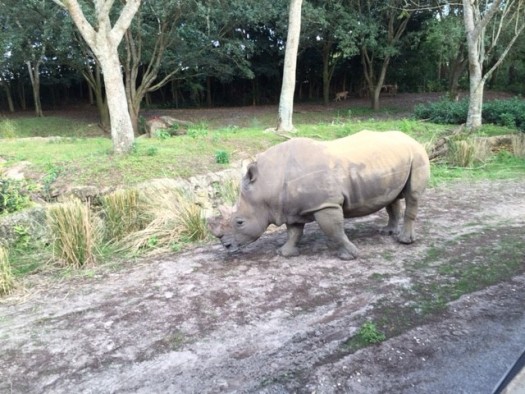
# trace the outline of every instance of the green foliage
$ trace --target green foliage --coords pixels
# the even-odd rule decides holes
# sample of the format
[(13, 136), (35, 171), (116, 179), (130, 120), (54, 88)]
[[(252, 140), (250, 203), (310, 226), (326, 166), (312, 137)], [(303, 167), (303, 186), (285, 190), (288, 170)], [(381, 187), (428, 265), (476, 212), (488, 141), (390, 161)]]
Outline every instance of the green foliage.
[(385, 340), (386, 338), (385, 334), (378, 329), (374, 322), (368, 321), (363, 324), (359, 330), (355, 335), (344, 342), (344, 346), (350, 350), (354, 351), (373, 344), (377, 344)]
[(30, 205), (30, 200), (27, 183), (23, 181), (14, 180), (6, 178), (0, 178), (0, 215), (7, 213), (13, 213), (22, 210)]
[(2, 118), (1, 120), (0, 118), (0, 138), (16, 138), (17, 136), (17, 132), (16, 125), (11, 120), (6, 118)]
[[(482, 115), (484, 122), (504, 126), (510, 128), (516, 128), (525, 132), (525, 100), (518, 98), (512, 98), (514, 99), (494, 100), (484, 103)], [(417, 119), (424, 119), (435, 123), (454, 124), (461, 124), (466, 122), (468, 110), (468, 99), (457, 101), (444, 99), (435, 103), (419, 104), (414, 107), (414, 114)]]
[(216, 151), (215, 155), (215, 159), (216, 163), (221, 164), (228, 164), (230, 161), (229, 154), (227, 151), (223, 150), (218, 150), (220, 151)]
[(385, 336), (382, 332), (377, 329), (376, 325), (372, 322), (368, 321), (362, 325), (360, 329), (357, 334), (357, 335), (364, 343), (369, 344), (374, 344), (379, 343), (385, 340)]
[(203, 124), (199, 124), (188, 129), (187, 135), (193, 138), (193, 139), (206, 137), (208, 134), (208, 129), (207, 125)]
[(446, 124), (461, 124), (466, 122), (468, 110), (468, 101), (466, 100), (454, 101), (446, 99), (441, 100), (436, 102), (416, 105), (414, 109), (414, 116), (418, 119), (424, 119), (432, 122)]
[(516, 97), (512, 99), (500, 100), (495, 100), (485, 103), (483, 107), (483, 120), (487, 122), (496, 124), (512, 128), (516, 128), (525, 133), (525, 99)]
[[(172, 125), (168, 130), (164, 129), (160, 129), (155, 132), (155, 136), (161, 140), (165, 140), (171, 137), (171, 134), (169, 130), (172, 129), (173, 127), (178, 125)], [(177, 128), (173, 129), (176, 130)]]

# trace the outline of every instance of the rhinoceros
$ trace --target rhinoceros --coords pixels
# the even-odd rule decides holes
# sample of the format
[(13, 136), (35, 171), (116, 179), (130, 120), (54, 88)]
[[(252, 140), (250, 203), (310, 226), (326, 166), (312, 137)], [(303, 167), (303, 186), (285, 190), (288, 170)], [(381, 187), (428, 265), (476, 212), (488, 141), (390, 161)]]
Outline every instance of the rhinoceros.
[[(344, 218), (361, 217), (385, 208), (388, 214), (388, 223), (380, 232), (384, 234), (397, 235), (397, 240), (402, 243), (411, 243), (415, 240), (414, 223), (417, 213), (419, 200), (426, 187), (430, 173), (429, 159), (424, 147), (410, 137), (400, 131), (377, 132), (365, 130), (344, 138), (328, 141), (318, 141), (307, 138), (294, 138), (274, 146), (257, 156), (255, 161), (249, 165), (241, 181), (240, 194), (236, 204), (233, 208), (221, 210), (222, 215), (209, 220), (210, 231), (232, 252), (258, 239), (270, 224), (281, 225), (286, 223), (288, 240), (277, 252), (286, 257), (299, 255), (297, 244), (302, 236), (305, 223), (316, 221), (321, 229), (338, 247), (338, 257), (345, 260), (357, 258), (357, 249), (344, 232)], [(401, 216), (401, 199), (405, 199), (406, 206), (402, 228), (398, 229)]]

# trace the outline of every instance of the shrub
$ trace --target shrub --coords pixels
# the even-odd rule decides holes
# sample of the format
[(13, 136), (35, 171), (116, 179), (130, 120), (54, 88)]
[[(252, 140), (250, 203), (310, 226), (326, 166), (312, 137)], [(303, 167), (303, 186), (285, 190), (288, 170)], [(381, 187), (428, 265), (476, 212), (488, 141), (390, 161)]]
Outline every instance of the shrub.
[(511, 128), (515, 128), (525, 132), (525, 100), (516, 97), (511, 99), (505, 99), (495, 100), (485, 103), (483, 107), (483, 120), (486, 122), (501, 125)]
[(28, 194), (27, 185), (25, 182), (4, 178), (0, 178), (0, 214), (17, 212), (30, 205), (30, 199)]
[(47, 212), (48, 222), (54, 241), (54, 250), (64, 264), (68, 266), (72, 266), (77, 268), (95, 263), (95, 253), (97, 238), (97, 233), (92, 216), (89, 205), (76, 199), (67, 202), (56, 204), (50, 207)]
[(215, 153), (215, 157), (216, 163), (221, 164), (228, 164), (229, 162), (230, 161), (228, 152), (223, 150), (220, 150)]
[(435, 123), (450, 124), (461, 124), (466, 122), (468, 110), (468, 101), (464, 99), (460, 101), (453, 101), (446, 99), (444, 99), (437, 102), (416, 105), (414, 109), (414, 114), (416, 118), (428, 120)]
[[(516, 128), (525, 132), (525, 100), (518, 98), (498, 100), (487, 101), (483, 105), (482, 117), (484, 122), (495, 124), (511, 128)], [(453, 124), (461, 124), (466, 122), (468, 110), (468, 99), (458, 101), (443, 100), (436, 102), (416, 105), (414, 109), (414, 114), (416, 118), (429, 120), (436, 123)]]
[(10, 293), (13, 288), (15, 284), (14, 275), (13, 275), (9, 260), (8, 251), (1, 246), (0, 247), (0, 295), (5, 295)]
[(380, 331), (379, 331), (374, 323), (369, 321), (369, 322), (364, 323), (358, 332), (357, 335), (361, 341), (367, 344), (374, 344), (379, 343), (385, 340), (385, 335)]

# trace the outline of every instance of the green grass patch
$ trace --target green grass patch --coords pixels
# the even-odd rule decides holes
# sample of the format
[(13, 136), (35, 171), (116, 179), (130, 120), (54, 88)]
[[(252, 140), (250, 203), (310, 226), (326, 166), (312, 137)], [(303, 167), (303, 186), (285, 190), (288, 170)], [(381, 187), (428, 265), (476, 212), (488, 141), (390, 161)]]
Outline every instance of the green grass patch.
[(371, 321), (366, 321), (360, 328), (356, 334), (344, 342), (343, 347), (347, 350), (352, 351), (356, 351), (362, 348), (375, 344), (377, 344), (385, 340), (386, 338), (385, 334), (378, 329), (375, 323)]
[(55, 136), (77, 138), (87, 137), (100, 134), (100, 132), (97, 125), (88, 123), (84, 120), (80, 119), (66, 118), (59, 116), (48, 116), (44, 117), (34, 117), (0, 118), (0, 138), (4, 138), (8, 139), (13, 138), (42, 137), (48, 137)]

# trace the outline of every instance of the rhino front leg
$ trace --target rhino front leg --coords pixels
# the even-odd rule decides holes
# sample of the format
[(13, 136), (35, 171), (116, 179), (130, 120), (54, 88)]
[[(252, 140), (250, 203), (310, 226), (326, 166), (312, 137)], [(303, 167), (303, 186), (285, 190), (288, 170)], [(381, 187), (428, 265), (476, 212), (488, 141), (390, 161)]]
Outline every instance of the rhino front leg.
[(290, 257), (299, 255), (299, 250), (297, 244), (300, 240), (303, 234), (304, 228), (304, 224), (286, 224), (287, 228), (287, 232), (288, 238), (286, 243), (278, 250), (281, 255), (285, 257)]
[(397, 199), (385, 208), (389, 217), (388, 224), (380, 230), (380, 233), (384, 235), (397, 235), (400, 229), (398, 228), (401, 216), (401, 200)]
[(344, 231), (344, 218), (342, 209), (340, 208), (326, 208), (319, 211), (314, 214), (314, 218), (319, 225), (321, 229), (327, 236), (338, 244), (339, 248), (339, 258), (343, 260), (349, 260), (357, 257), (357, 249), (355, 245), (351, 243)]

